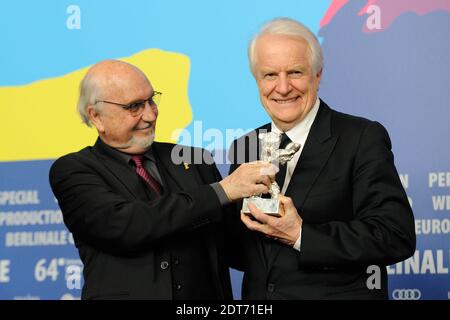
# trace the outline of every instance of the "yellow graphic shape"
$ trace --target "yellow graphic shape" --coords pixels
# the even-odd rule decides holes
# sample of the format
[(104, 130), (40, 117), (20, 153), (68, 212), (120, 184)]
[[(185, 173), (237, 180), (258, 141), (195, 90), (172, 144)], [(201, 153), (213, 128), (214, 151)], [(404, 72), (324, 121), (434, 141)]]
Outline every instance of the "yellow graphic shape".
[[(83, 124), (76, 110), (79, 84), (89, 67), (87, 67), (59, 77), (42, 80), (21, 86), (7, 87), (0, 87), (0, 161), (8, 161), (50, 159), (56, 158), (71, 152), (77, 151), (88, 145), (93, 145), (98, 135), (95, 127), (90, 128)], [(186, 127), (192, 120), (192, 113), (188, 98), (188, 82), (190, 67), (189, 58), (183, 55), (155, 49), (148, 49), (126, 58), (120, 59), (138, 67), (146, 74), (155, 90), (163, 92), (160, 104), (156, 130), (156, 140), (163, 142), (176, 142), (177, 136), (173, 136), (175, 131)]]

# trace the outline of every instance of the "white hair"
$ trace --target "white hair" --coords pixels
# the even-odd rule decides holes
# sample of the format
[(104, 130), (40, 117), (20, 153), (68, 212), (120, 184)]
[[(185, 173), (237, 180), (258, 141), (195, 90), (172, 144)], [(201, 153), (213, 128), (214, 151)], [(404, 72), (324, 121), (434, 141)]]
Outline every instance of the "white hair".
[(309, 56), (310, 64), (315, 75), (321, 72), (323, 65), (323, 56), (321, 47), (315, 35), (311, 31), (311, 30), (301, 23), (295, 20), (288, 18), (276, 18), (265, 24), (260, 30), (252, 39), (249, 44), (248, 54), (251, 71), (255, 77), (256, 60), (255, 51), (258, 38), (267, 34), (287, 36), (293, 37), (305, 40), (307, 43), (310, 55)]
[(98, 84), (94, 79), (94, 77), (88, 72), (83, 78), (80, 84), (79, 89), (79, 97), (77, 105), (77, 110), (82, 120), (87, 126), (91, 127), (91, 122), (89, 116), (87, 112), (87, 107), (90, 105), (97, 106), (96, 102), (100, 99), (100, 88)]

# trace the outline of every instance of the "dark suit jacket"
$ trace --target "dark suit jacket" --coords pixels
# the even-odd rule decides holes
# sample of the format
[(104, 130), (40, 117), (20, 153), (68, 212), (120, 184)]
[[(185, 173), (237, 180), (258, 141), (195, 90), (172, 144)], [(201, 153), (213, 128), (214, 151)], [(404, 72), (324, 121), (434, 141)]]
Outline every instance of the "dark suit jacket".
[[(291, 197), (303, 221), (300, 252), (245, 228), (236, 214), (231, 227), (235, 234), (235, 267), (245, 272), (242, 293), (243, 299), (382, 299), (387, 297), (387, 276), (385, 266), (404, 260), (413, 254), (415, 249), (415, 234), (413, 214), (395, 168), (390, 139), (383, 126), (375, 122), (334, 111), (321, 101), (318, 112), (286, 192), (286, 196)], [(366, 282), (375, 283), (369, 277), (373, 272), (366, 273), (368, 265), (378, 265), (381, 269), (381, 289), (368, 290)], [(239, 151), (231, 149), (232, 160), (238, 156)], [(265, 129), (270, 131), (271, 125), (267, 124), (255, 131)], [(231, 173), (239, 164), (235, 164), (230, 167)], [(263, 250), (265, 240), (269, 242)], [(248, 142), (244, 149), (249, 149)]]
[[(157, 199), (149, 200), (145, 186), (132, 167), (123, 162), (117, 160), (106, 145), (99, 139), (95, 145), (65, 156), (55, 162), (50, 171), (50, 184), (62, 210), (65, 224), (72, 233), (84, 265), (84, 285), (82, 293), (82, 299), (106, 299), (110, 298), (129, 299), (173, 299), (173, 289), (170, 268), (165, 262), (170, 262), (170, 250), (180, 249), (193, 235), (199, 235), (208, 253), (205, 259), (213, 278), (213, 284), (216, 294), (205, 298), (214, 299), (232, 299), (228, 268), (223, 261), (222, 253), (223, 243), (223, 232), (220, 224), (222, 217), (220, 202), (214, 190), (209, 184), (220, 180), (220, 175), (214, 164), (191, 164), (188, 170), (183, 164), (176, 165), (171, 161), (172, 144), (154, 142), (152, 148), (161, 171), (167, 172), (165, 187), (171, 190)], [(183, 150), (191, 151), (195, 148), (187, 147)], [(168, 269), (166, 273), (161, 270)]]

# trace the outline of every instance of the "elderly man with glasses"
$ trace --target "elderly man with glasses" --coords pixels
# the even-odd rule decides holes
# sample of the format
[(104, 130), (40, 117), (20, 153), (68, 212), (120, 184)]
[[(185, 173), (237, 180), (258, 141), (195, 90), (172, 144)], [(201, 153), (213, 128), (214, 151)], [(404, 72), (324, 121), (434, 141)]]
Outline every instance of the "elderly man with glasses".
[(65, 224), (72, 233), (84, 267), (84, 286), (82, 292), (82, 299), (232, 299), (228, 267), (225, 262), (222, 222), (222, 205), (255, 194), (267, 192), (271, 177), (266, 172), (272, 168), (270, 164), (258, 162), (240, 168), (233, 174), (222, 180), (209, 154), (201, 150), (183, 146), (181, 150), (193, 155), (200, 151), (205, 156), (200, 163), (175, 163), (171, 157), (175, 144), (154, 142), (159, 100), (162, 94), (154, 90), (144, 73), (136, 67), (122, 61), (108, 60), (94, 65), (81, 81), (78, 111), (85, 124), (95, 126), (99, 136), (95, 145), (65, 156), (55, 162), (50, 171), (50, 184), (62, 210)]

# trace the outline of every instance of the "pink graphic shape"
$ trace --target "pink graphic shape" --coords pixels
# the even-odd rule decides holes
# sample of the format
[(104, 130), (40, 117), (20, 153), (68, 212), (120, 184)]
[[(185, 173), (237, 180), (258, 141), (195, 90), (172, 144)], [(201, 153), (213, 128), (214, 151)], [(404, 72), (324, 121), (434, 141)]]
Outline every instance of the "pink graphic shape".
[[(365, 24), (362, 26), (364, 31), (368, 33), (383, 31), (389, 28), (389, 27), (395, 20), (399, 16), (407, 12), (412, 12), (418, 15), (424, 15), (433, 11), (438, 11), (442, 10), (450, 12), (450, 1), (446, 0), (394, 0), (368, 0), (366, 4), (358, 13), (359, 16), (368, 15), (367, 11), (370, 6), (374, 5), (379, 8), (381, 25), (380, 29), (369, 30)], [(334, 17), (350, 0), (334, 0), (330, 5), (320, 23), (321, 28), (331, 22)]]

